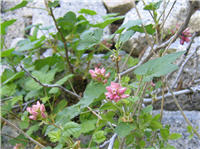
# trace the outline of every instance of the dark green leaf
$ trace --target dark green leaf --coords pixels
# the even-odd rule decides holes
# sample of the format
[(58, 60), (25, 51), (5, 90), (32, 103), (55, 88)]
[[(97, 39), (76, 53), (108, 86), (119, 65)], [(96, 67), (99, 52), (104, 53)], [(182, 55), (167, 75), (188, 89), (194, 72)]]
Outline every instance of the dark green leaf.
[(97, 14), (94, 10), (86, 9), (82, 8), (84, 9), (82, 9), (78, 12), (81, 13), (88, 15), (96, 15)]

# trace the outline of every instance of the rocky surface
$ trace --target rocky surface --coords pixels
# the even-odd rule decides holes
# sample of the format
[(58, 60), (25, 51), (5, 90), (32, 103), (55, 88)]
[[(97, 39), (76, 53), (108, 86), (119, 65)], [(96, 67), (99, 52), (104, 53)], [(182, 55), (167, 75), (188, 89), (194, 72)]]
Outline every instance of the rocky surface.
[[(78, 10), (79, 12), (81, 8), (90, 9), (96, 11), (98, 15), (92, 16), (86, 16), (87, 19), (93, 23), (103, 21), (102, 16), (106, 15), (106, 10), (101, 0), (96, 0), (92, 2), (88, 0), (78, 1), (80, 0), (74, 0), (76, 1), (70, 0), (68, 1), (64, 0), (60, 0), (60, 6), (54, 9), (54, 14), (56, 18), (58, 18), (64, 16), (68, 11), (72, 11), (77, 14), (78, 14)], [(42, 10), (35, 9), (34, 11), (33, 9), (32, 24), (42, 24), (42, 26), (46, 26), (45, 27), (54, 25), (52, 18), (53, 17), (48, 16), (48, 14), (46, 11)], [(44, 8), (45, 8), (43, 1), (39, 1), (35, 0), (34, 3), (37, 7)], [(106, 28), (104, 34), (107, 35), (109, 34), (109, 30), (110, 29)], [(52, 32), (55, 32), (56, 28), (54, 26), (53, 28), (48, 31)], [(38, 35), (39, 36), (43, 35), (42, 32), (39, 32)], [(44, 31), (44, 33), (48, 34), (49, 33)]]
[[(180, 1), (176, 1), (175, 5), (173, 6), (174, 0), (169, 1), (169, 3), (165, 3), (163, 2), (160, 7), (157, 11), (158, 15), (158, 17), (162, 14), (165, 7), (166, 7), (165, 13), (165, 17), (168, 14), (172, 6), (175, 8), (173, 8), (166, 21), (165, 22), (164, 29), (165, 33), (166, 33), (175, 28), (177, 24), (182, 24), (186, 17), (188, 8), (188, 1), (186, 0)], [(135, 55), (133, 53), (133, 56), (137, 56), (144, 50), (147, 44), (147, 42), (145, 38), (145, 34), (140, 34), (142, 33), (133, 35), (131, 39), (125, 44), (124, 45), (123, 49), (127, 52), (129, 53), (133, 48), (135, 52)], [(141, 16), (144, 25), (150, 24), (154, 24), (154, 23), (153, 19), (148, 11), (143, 9), (145, 5), (144, 5), (142, 1), (139, 1), (136, 6)], [(192, 16), (188, 26), (190, 28), (191, 32), (198, 31), (199, 31), (199, 27), (198, 26), (200, 19), (200, 11), (196, 11)], [(132, 8), (125, 16), (125, 18), (123, 24), (129, 21), (130, 20), (135, 20), (139, 19), (135, 8)], [(158, 0), (151, 0), (154, 2), (158, 2)], [(147, 4), (152, 1), (145, 1), (146, 3)], [(180, 47), (180, 44), (178, 44), (178, 47)], [(161, 23), (162, 21), (162, 16), (161, 18)], [(180, 40), (178, 39), (177, 39), (178, 41)], [(177, 48), (177, 43), (176, 46)]]
[(109, 14), (110, 13), (120, 13), (118, 14), (123, 15), (127, 13), (130, 9), (134, 7), (134, 1), (132, 0), (111, 0), (113, 1), (107, 0), (102, 0)]
[[(164, 110), (163, 115), (162, 123), (165, 125), (169, 124), (171, 126), (170, 128), (170, 132), (173, 133), (179, 133), (183, 136), (180, 139), (176, 140), (170, 140), (169, 143), (170, 144), (176, 147), (176, 149), (199, 149), (200, 145), (200, 141), (196, 135), (194, 135), (192, 139), (189, 139), (190, 134), (187, 131), (187, 126), (188, 126), (180, 112), (178, 111), (170, 112), (172, 111), (165, 111)], [(194, 128), (198, 127), (198, 133), (200, 133), (200, 112), (192, 111), (184, 111), (184, 112), (186, 116), (191, 122)], [(152, 113), (156, 114), (160, 113), (160, 111), (155, 111)]]

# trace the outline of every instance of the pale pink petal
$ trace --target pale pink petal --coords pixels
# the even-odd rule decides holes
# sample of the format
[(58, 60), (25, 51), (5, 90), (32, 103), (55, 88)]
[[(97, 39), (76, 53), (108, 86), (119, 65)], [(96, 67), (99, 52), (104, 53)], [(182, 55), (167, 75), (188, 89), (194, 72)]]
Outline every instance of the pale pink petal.
[(101, 74), (104, 75), (106, 71), (103, 67), (101, 70)]
[(45, 108), (44, 104), (41, 104), (40, 109), (41, 112), (45, 112)]
[(118, 90), (119, 95), (120, 94), (125, 94), (123, 93), (127, 90), (125, 89), (127, 88), (123, 87), (119, 89)]
[(29, 116), (30, 119), (36, 120), (36, 117), (33, 115)]
[(112, 92), (112, 90), (111, 86), (107, 86), (106, 89), (108, 92)]
[(120, 88), (120, 84), (119, 83), (111, 82), (111, 87), (116, 89)]
[(127, 98), (130, 96), (126, 94), (125, 94), (121, 95), (121, 97), (122, 99)]

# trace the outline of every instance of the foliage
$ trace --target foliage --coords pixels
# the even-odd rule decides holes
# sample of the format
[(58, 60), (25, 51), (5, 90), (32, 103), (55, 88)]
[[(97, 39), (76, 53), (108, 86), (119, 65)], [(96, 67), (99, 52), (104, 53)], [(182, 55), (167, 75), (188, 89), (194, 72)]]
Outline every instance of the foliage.
[[(94, 23), (89, 21), (85, 16), (93, 16), (98, 15), (95, 11), (87, 9), (81, 9), (78, 14), (71, 11), (67, 12), (64, 16), (57, 18), (55, 23), (59, 29), (54, 33), (37, 37), (38, 31), (48, 30), (52, 27), (43, 27), (39, 24), (30, 26), (26, 29), (32, 28), (34, 30), (32, 35), (26, 35), (26, 39), (19, 41), (17, 46), (11, 49), (4, 47), (4, 43), (0, 46), (6, 50), (1, 51), (2, 65), (6, 66), (1, 76), (2, 83), (1, 94), (2, 99), (1, 114), (4, 117), (8, 117), (13, 114), (20, 119), (19, 127), (31, 137), (43, 144), (48, 148), (60, 149), (65, 148), (95, 148), (110, 138), (114, 133), (118, 134), (114, 144), (115, 148), (119, 148), (122, 143), (128, 148), (147, 149), (161, 148), (162, 149), (173, 148), (168, 144), (168, 140), (181, 138), (181, 134), (170, 133), (170, 127), (162, 125), (160, 121), (160, 115), (152, 115), (153, 107), (150, 105), (144, 108), (142, 107), (143, 94), (149, 93), (148, 89), (142, 90), (154, 78), (164, 76), (178, 68), (174, 63), (177, 58), (181, 56), (183, 52), (174, 53), (155, 58), (138, 67), (134, 72), (136, 77), (123, 76), (120, 81), (121, 86), (111, 91), (113, 96), (117, 93), (130, 95), (124, 99), (120, 99), (117, 103), (105, 98), (105, 93), (107, 88), (115, 78), (118, 73), (113, 66), (104, 66), (106, 69), (95, 69), (99, 71), (109, 71), (109, 79), (103, 83), (99, 81), (92, 80), (88, 72), (91, 67), (90, 63), (94, 58), (94, 54), (102, 51), (100, 50), (109, 50), (111, 57), (114, 61), (127, 61), (127, 66), (132, 67), (139, 63), (139, 59), (130, 57), (126, 54), (125, 58), (120, 59), (119, 53), (123, 45), (137, 32), (144, 33), (144, 27), (150, 36), (155, 36), (156, 30), (154, 26), (158, 21), (156, 14), (156, 10), (160, 7), (161, 1), (147, 5), (143, 8), (154, 12), (155, 24), (149, 24), (142, 27), (142, 20), (131, 20), (119, 27), (109, 38), (112, 42), (114, 36), (118, 37), (118, 41), (114, 44), (115, 49), (110, 49), (104, 45), (103, 38), (104, 28), (116, 21), (124, 18), (124, 16), (118, 16), (118, 14), (109, 14), (102, 17), (103, 21)], [(24, 108), (24, 103), (30, 106), (37, 101), (39, 101), (46, 107), (47, 118), (33, 121), (29, 119), (28, 113)], [(12, 19), (1, 23), (1, 35), (3, 39), (6, 34), (7, 30), (16, 20)], [(22, 134), (10, 141), (12, 145), (22, 143), (25, 147), (27, 144), (27, 138)], [(47, 9), (54, 10), (59, 4), (59, 0), (48, 2)], [(27, 5), (28, 1), (25, 0), (9, 10), (13, 11)], [(52, 56), (42, 57), (41, 55), (49, 49), (52, 49)], [(90, 141), (86, 142), (79, 142), (80, 137), (89, 136)], [(188, 131), (193, 135), (192, 127), (188, 127)], [(69, 62), (73, 68), (73, 72), (69, 70)], [(87, 69), (80, 66), (87, 64)], [(24, 140), (22, 142), (16, 141), (20, 139)], [(133, 92), (138, 94), (133, 96)], [(14, 110), (14, 106), (18, 107)], [(73, 93), (66, 92), (66, 90)], [(19, 67), (21, 65), (23, 69)]]

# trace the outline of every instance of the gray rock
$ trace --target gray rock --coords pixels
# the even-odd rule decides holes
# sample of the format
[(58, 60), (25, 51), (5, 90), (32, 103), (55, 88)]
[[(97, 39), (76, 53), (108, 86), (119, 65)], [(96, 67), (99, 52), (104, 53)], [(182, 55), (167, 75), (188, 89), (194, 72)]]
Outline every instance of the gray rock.
[[(179, 133), (183, 136), (180, 139), (176, 140), (170, 140), (169, 143), (170, 144), (176, 147), (176, 149), (199, 149), (200, 147), (200, 141), (196, 135), (194, 134), (193, 138), (191, 139), (188, 138), (190, 134), (187, 131), (187, 126), (188, 126), (180, 112), (178, 111), (170, 112), (172, 111), (165, 111), (164, 110), (163, 115), (162, 123), (165, 125), (169, 124), (171, 126), (170, 128), (170, 132), (173, 133)], [(200, 112), (194, 111), (184, 111), (185, 114), (192, 124), (194, 128), (198, 127), (198, 133), (200, 133)], [(159, 111), (153, 111), (153, 114), (157, 114), (161, 112)]]
[(112, 0), (114, 1), (106, 0), (102, 0), (104, 4), (107, 9), (108, 13), (120, 13), (118, 14), (123, 15), (127, 13), (130, 9), (134, 7), (134, 1), (132, 0), (116, 0), (118, 1)]
[[(106, 15), (106, 9), (105, 9), (101, 0), (90, 1), (86, 0), (82, 1), (78, 0), (72, 1), (74, 0), (65, 1), (67, 0), (60, 0), (60, 7), (55, 8), (54, 10), (54, 14), (56, 18), (58, 18), (64, 16), (68, 11), (72, 11), (77, 14), (78, 14), (78, 11), (83, 8), (93, 10), (97, 12), (97, 15), (93, 16), (86, 16), (86, 18), (90, 21), (94, 23), (104, 20), (100, 17)], [(51, 26), (53, 25), (54, 27), (49, 30), (51, 32), (55, 32), (56, 30), (52, 18), (50, 17), (46, 11), (42, 10), (35, 9), (34, 11), (33, 9), (33, 16), (32, 23), (35, 24), (42, 24), (43, 27)], [(41, 8), (45, 8), (44, 2), (42, 1), (34, 1), (34, 2), (36, 6)], [(104, 32), (105, 36), (109, 35), (109, 31), (108, 27), (107, 27)], [(43, 35), (43, 33), (42, 32), (38, 32), (38, 35), (39, 37)], [(49, 33), (46, 31), (43, 32), (47, 35)], [(33, 32), (33, 31), (34, 30), (30, 31)]]
[[(169, 15), (167, 20), (166, 21), (164, 26), (164, 30), (166, 33), (171, 30), (178, 24), (182, 24), (186, 17), (188, 8), (188, 1), (186, 0), (182, 0), (184, 1), (176, 1), (174, 7)], [(127, 52), (129, 52), (133, 49), (139, 52), (136, 52), (135, 56), (137, 56), (139, 55), (141, 51), (143, 51), (147, 44), (146, 40), (144, 36), (146, 35), (142, 34), (136, 34), (124, 45), (123, 49)], [(144, 7), (144, 5), (142, 1), (139, 1), (137, 5), (136, 5), (138, 10), (140, 14), (144, 25), (151, 24), (155, 24), (153, 20), (153, 19), (148, 11), (143, 9)], [(195, 31), (199, 31), (199, 25), (200, 15), (200, 11), (196, 11), (192, 16), (188, 26), (191, 30), (191, 32)], [(130, 20), (135, 20), (139, 19), (135, 8), (132, 8), (125, 16), (124, 23), (122, 24), (124, 24)], [(171, 8), (175, 0), (171, 0), (168, 4), (165, 11), (165, 16), (167, 15)], [(158, 15), (158, 17), (162, 14), (166, 3), (162, 2), (160, 7), (157, 11)], [(179, 38), (178, 41), (178, 42), (174, 44), (177, 45), (173, 47), (180, 47)], [(152, 0), (153, 2), (157, 2), (159, 0)], [(152, 1), (149, 1), (145, 3), (147, 4), (151, 2)], [(163, 22), (162, 19), (161, 17), (161, 22)]]

